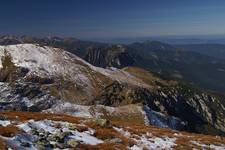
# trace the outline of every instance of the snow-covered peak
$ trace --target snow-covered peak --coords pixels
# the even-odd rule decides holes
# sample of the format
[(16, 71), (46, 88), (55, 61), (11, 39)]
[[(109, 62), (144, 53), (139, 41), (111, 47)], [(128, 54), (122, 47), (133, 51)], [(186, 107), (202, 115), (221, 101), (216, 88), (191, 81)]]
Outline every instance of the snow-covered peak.
[[(31, 44), (17, 44), (19, 45), (0, 46), (0, 54), (1, 58), (4, 55), (5, 51), (11, 56), (16, 66), (24, 67), (30, 69), (31, 72), (35, 72), (39, 74), (46, 75), (52, 75), (64, 73), (69, 73), (70, 70), (76, 68), (81, 68), (81, 65), (76, 65), (75, 63), (73, 64), (77, 66), (69, 66), (71, 67), (67, 66), (72, 64), (72, 60), (76, 56), (71, 56), (64, 51), (63, 51), (59, 49), (48, 47), (42, 47), (37, 45)], [(2, 63), (0, 63), (0, 67), (2, 67)], [(70, 68), (65, 68), (68, 67)]]
[[(83, 87), (87, 87), (91, 88), (91, 83), (90, 79), (93, 74), (100, 74), (107, 78), (121, 82), (125, 82), (133, 84), (140, 86), (141, 85), (146, 86), (145, 84), (128, 73), (124, 71), (116, 69), (106, 69), (95, 67), (88, 63), (83, 60), (75, 55), (58, 48), (54, 48), (45, 46), (41, 46), (33, 44), (17, 44), (19, 45), (0, 46), (0, 57), (4, 56), (5, 52), (10, 55), (11, 55), (13, 63), (17, 66), (28, 68), (30, 70), (29, 74), (35, 74), (42, 77), (56, 76), (61, 77), (68, 80), (74, 81), (78, 84), (82, 85)], [(2, 63), (0, 58), (0, 68), (2, 67)]]

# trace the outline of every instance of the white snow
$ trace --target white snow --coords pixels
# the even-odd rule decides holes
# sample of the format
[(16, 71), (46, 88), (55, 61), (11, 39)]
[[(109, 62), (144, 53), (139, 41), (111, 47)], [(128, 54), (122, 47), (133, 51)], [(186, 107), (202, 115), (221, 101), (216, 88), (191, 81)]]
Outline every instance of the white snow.
[(220, 146), (212, 144), (208, 145), (202, 143), (197, 141), (189, 141), (195, 145), (202, 147), (204, 149), (208, 149), (221, 150), (225, 150), (225, 145), (220, 145)]
[[(74, 55), (73, 57), (62, 50), (56, 48), (46, 47), (42, 47), (32, 44), (17, 44), (19, 45), (0, 46), (0, 57), (4, 56), (4, 51), (8, 51), (6, 52), (11, 55), (12, 58), (14, 63), (18, 66), (23, 67), (30, 69), (30, 74), (38, 75), (42, 77), (49, 76), (54, 76), (56, 75), (64, 77), (68, 77), (68, 78), (85, 87), (86, 86), (90, 84), (89, 82), (90, 82), (88, 78), (82, 73), (83, 68), (85, 67), (75, 63), (74, 62), (74, 58), (76, 58)], [(1, 60), (0, 59), (0, 69), (2, 66)]]
[(126, 137), (128, 137), (134, 140), (137, 144), (131, 147), (129, 147), (129, 149), (134, 150), (143, 150), (141, 149), (146, 148), (152, 150), (159, 149), (157, 150), (162, 150), (166, 149), (168, 150), (173, 149), (171, 148), (177, 144), (175, 144), (176, 138), (162, 137), (153, 137), (151, 133), (147, 133), (140, 136), (135, 134), (131, 134), (130, 132), (126, 131), (122, 128), (113, 127), (114, 129)]
[[(20, 44), (18, 45), (0, 46), (0, 58), (5, 55), (4, 54), (4, 50), (6, 50), (11, 56), (15, 65), (18, 66), (27, 68), (30, 70), (29, 75), (33, 75), (43, 77), (61, 77), (68, 81), (73, 81), (76, 85), (80, 86), (86, 91), (88, 96), (92, 96), (91, 92), (93, 88), (91, 84), (91, 82), (88, 77), (85, 73), (87, 70), (87, 68), (78, 63), (75, 63), (76, 59), (75, 60), (76, 56), (72, 55), (70, 55), (64, 51), (60, 49), (48, 47), (42, 47), (32, 44)], [(2, 67), (1, 58), (0, 60), (0, 68)]]
[(145, 116), (145, 123), (148, 123), (152, 125), (155, 125), (162, 128), (168, 128), (177, 129), (177, 127), (178, 127), (186, 124), (180, 120), (178, 120), (180, 119), (173, 116), (167, 116), (159, 112), (154, 111), (151, 109), (146, 105), (143, 107), (142, 114), (146, 115)]
[(92, 116), (89, 111), (90, 107), (91, 106), (86, 106), (73, 104), (68, 102), (63, 102), (65, 103), (58, 103), (51, 108), (47, 110), (45, 110), (45, 112), (56, 113), (60, 113), (62, 112), (78, 117), (91, 118)]
[[(49, 120), (45, 120), (39, 121), (29, 120), (28, 122), (18, 125), (19, 128), (28, 133), (33, 129), (41, 130), (45, 130), (43, 131), (48, 132), (52, 134), (56, 134), (59, 130), (59, 129), (53, 127), (54, 124), (56, 124), (56, 122)], [(63, 124), (67, 124), (69, 123), (65, 123)], [(60, 123), (59, 121), (58, 123)]]
[(32, 127), (33, 128), (38, 129), (36, 130), (40, 130), (40, 129), (45, 131), (46, 132), (53, 133), (51, 134), (56, 134), (58, 129), (57, 129), (53, 127), (54, 124), (55, 123), (49, 120), (37, 121), (30, 120), (28, 123), (29, 126), (29, 123)]
[[(17, 66), (24, 67), (29, 69), (31, 75), (37, 75), (42, 77), (51, 76), (56, 76), (63, 77), (69, 80), (75, 81), (75, 83), (87, 89), (87, 92), (93, 88), (90, 80), (91, 76), (91, 72), (96, 72), (106, 76), (112, 79), (112, 80), (116, 80), (120, 82), (124, 82), (136, 85), (148, 86), (140, 80), (131, 75), (127, 72), (122, 70), (113, 68), (105, 69), (93, 66), (75, 55), (72, 54), (61, 49), (44, 46), (43, 47), (33, 44), (17, 44), (19, 45), (0, 46), (0, 58), (4, 56), (6, 52), (11, 55), (13, 61)], [(0, 68), (2, 68), (2, 63), (0, 59)]]
[(150, 123), (150, 119), (149, 121), (148, 115), (146, 111), (144, 111), (142, 107), (139, 107), (139, 111), (141, 112), (144, 117), (144, 121), (145, 125), (149, 125)]
[(26, 97), (24, 97), (21, 102), (22, 102), (26, 105), (24, 106), (30, 107), (34, 105), (34, 103)]
[(214, 145), (210, 144), (209, 148), (216, 150), (225, 150), (225, 145), (221, 146)]
[[(29, 133), (33, 130), (31, 129), (35, 129), (39, 131), (44, 131), (52, 134), (55, 135), (62, 131), (63, 132), (71, 132), (71, 135), (67, 138), (76, 140), (86, 144), (95, 145), (102, 143), (103, 143), (103, 141), (99, 139), (98, 139), (92, 135), (95, 131), (92, 130), (94, 129), (89, 129), (88, 131), (80, 132), (76, 130), (70, 130), (69, 127), (70, 123), (66, 122), (56, 121), (47, 120), (43, 120), (39, 121), (30, 120), (26, 122), (16, 126), (24, 131), (24, 132)], [(60, 124), (61, 128), (56, 128), (55, 126), (56, 124)]]
[(64, 113), (78, 117), (89, 118), (95, 117), (99, 117), (103, 115), (102, 110), (103, 109), (107, 111), (107, 112), (111, 114), (115, 113), (116, 109), (117, 108), (107, 106), (99, 105), (91, 106), (87, 106), (74, 104), (67, 102), (59, 102), (54, 105), (49, 109), (43, 111), (43, 112), (54, 113), (59, 113), (64, 112)]
[[(119, 69), (113, 68), (111, 68), (105, 69), (93, 66), (75, 55), (57, 48), (48, 47), (46, 46), (42, 47), (34, 44), (20, 44), (16, 45), (0, 46), (0, 57), (4, 56), (4, 51), (8, 51), (6, 52), (11, 55), (15, 64), (19, 66), (28, 68), (35, 74), (50, 75), (54, 76), (55, 74), (58, 75), (68, 76), (75, 80), (76, 81), (82, 82), (86, 82), (87, 85), (89, 81), (87, 77), (87, 76), (82, 73), (85, 69), (87, 66), (92, 70), (98, 72), (111, 78), (122, 82), (129, 76), (130, 78), (129, 82), (134, 83), (135, 81), (140, 82), (135, 77), (131, 75), (127, 72)], [(1, 60), (0, 59), (0, 69), (2, 66)], [(76, 62), (80, 62), (81, 63), (76, 63)]]
[(139, 138), (141, 139), (134, 139), (137, 143), (138, 144), (130, 148), (132, 150), (143, 150), (141, 149), (146, 148), (152, 150), (159, 149), (157, 150), (162, 150), (166, 149), (168, 150), (173, 149), (171, 148), (177, 144), (175, 144), (176, 138), (172, 138), (166, 137), (163, 138), (159, 137), (155, 137), (149, 138), (145, 135), (143, 135)]
[(89, 134), (85, 132), (81, 132), (83, 133), (76, 131), (74, 131), (72, 136), (69, 136), (69, 137), (78, 141), (80, 141), (86, 144), (95, 145), (102, 143), (103, 143), (103, 141), (96, 138), (97, 137), (92, 136)]
[[(27, 134), (19, 134), (14, 137), (10, 138), (5, 138), (3, 137), (11, 147), (13, 147), (17, 149), (23, 149), (25, 148), (21, 146), (21, 143), (30, 143), (30, 147), (26, 150), (37, 149), (35, 146), (35, 140), (39, 137), (36, 135), (32, 135), (32, 130), (34, 129), (41, 133), (46, 132), (50, 133), (52, 135), (60, 135), (60, 133), (70, 132), (66, 139), (69, 140), (74, 140), (84, 144), (95, 145), (100, 144), (105, 142), (100, 139), (99, 139), (94, 136), (95, 130), (87, 127), (87, 131), (81, 132), (75, 129), (77, 124), (74, 124), (66, 122), (47, 120), (46, 118), (46, 120), (42, 120), (38, 121), (30, 120), (20, 124), (16, 126)], [(132, 140), (134, 140), (136, 144), (131, 147), (127, 147), (127, 149), (134, 150), (142, 150), (145, 148), (151, 150), (165, 150), (163, 149), (169, 150), (173, 149), (174, 146), (176, 146), (176, 142), (177, 138), (180, 138), (177, 136), (182, 136), (182, 134), (173, 133), (177, 137), (158, 136), (154, 136), (151, 132), (147, 132), (144, 134), (136, 134), (132, 132), (126, 131), (127, 128), (112, 127), (115, 130), (124, 136)], [(213, 144), (207, 145), (197, 141), (190, 141), (190, 143), (194, 144), (201, 147), (202, 149), (206, 149), (225, 150), (225, 145), (215, 145)], [(5, 125), (10, 123), (9, 122), (2, 120), (4, 121), (0, 121), (0, 125), (1, 124)], [(80, 123), (77, 125), (82, 126), (87, 126), (82, 123)], [(50, 143), (54, 143), (56, 141), (50, 141)]]
[[(21, 129), (25, 132), (27, 133), (31, 131), (33, 129), (27, 124), (29, 123), (23, 123), (16, 126)], [(32, 121), (33, 121), (33, 120), (32, 119)]]
[(11, 124), (11, 122), (6, 120), (0, 120), (0, 125), (5, 127)]
[(116, 131), (120, 133), (126, 137), (130, 137), (131, 136), (130, 132), (126, 131), (122, 128), (113, 127)]

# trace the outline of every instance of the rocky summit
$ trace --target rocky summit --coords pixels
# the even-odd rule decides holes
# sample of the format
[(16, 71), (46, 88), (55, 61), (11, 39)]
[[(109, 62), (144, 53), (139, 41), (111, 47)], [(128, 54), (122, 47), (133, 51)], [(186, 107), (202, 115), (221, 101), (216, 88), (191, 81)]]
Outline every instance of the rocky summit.
[[(224, 140), (211, 135), (223, 136), (225, 132), (225, 112), (224, 97), (204, 91), (183, 82), (163, 79), (154, 73), (135, 67), (126, 67), (132, 64), (133, 57), (125, 52), (122, 47), (112, 47), (112, 52), (106, 53), (99, 50), (90, 50), (87, 54), (85, 59), (97, 63), (95, 67), (84, 60), (73, 54), (60, 48), (51, 47), (40, 44), (16, 44), (10, 45), (0, 46), (0, 124), (1, 146), (4, 147), (20, 149), (63, 149), (67, 148), (88, 149), (106, 149), (107, 144), (112, 143), (113, 149), (142, 149), (146, 148), (157, 149), (188, 148), (188, 147), (220, 149), (224, 147)], [(208, 134), (212, 136), (202, 136), (195, 133)], [(96, 66), (105, 64), (104, 69)], [(119, 60), (127, 60), (125, 63)], [(208, 145), (209, 140), (213, 141)], [(116, 64), (118, 68), (113, 68)], [(120, 64), (127, 64), (123, 66)]]

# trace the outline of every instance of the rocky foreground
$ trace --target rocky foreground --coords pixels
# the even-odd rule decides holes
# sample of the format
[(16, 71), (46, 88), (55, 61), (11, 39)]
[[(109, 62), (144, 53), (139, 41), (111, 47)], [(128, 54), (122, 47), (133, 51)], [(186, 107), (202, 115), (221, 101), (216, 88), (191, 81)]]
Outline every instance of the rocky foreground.
[(225, 139), (221, 137), (193, 134), (185, 132), (180, 132), (168, 129), (164, 129), (151, 126), (147, 126), (137, 123), (137, 124), (118, 121), (114, 121), (110, 122), (105, 119), (97, 118), (82, 118), (61, 114), (42, 113), (20, 112), (2, 112), (0, 115), (0, 149), (25, 149), (29, 150), (40, 149), (93, 149), (105, 150), (124, 149), (136, 150), (149, 149), (212, 149), (221, 150), (225, 149)]

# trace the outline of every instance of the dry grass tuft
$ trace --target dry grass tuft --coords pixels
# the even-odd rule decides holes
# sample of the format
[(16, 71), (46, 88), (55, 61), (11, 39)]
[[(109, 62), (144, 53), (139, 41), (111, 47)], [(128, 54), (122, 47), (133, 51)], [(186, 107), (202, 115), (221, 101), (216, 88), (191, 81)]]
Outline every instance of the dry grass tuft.
[(0, 150), (7, 150), (8, 149), (6, 143), (3, 139), (0, 138)]
[(55, 121), (63, 121), (73, 123), (79, 123), (81, 119), (82, 118), (74, 117), (69, 115), (63, 114), (56, 114), (46, 113), (30, 112), (0, 112), (0, 118), (4, 118), (6, 120), (12, 120), (24, 122), (25, 121), (32, 119), (36, 121), (47, 119)]
[(176, 85), (178, 83), (175, 81), (170, 81), (164, 80), (158, 77), (149, 71), (147, 71), (141, 68), (135, 67), (127, 67), (122, 70), (124, 70), (128, 72), (134, 76), (140, 79), (145, 83), (146, 83), (152, 87), (150, 88), (154, 89), (156, 86), (157, 88), (157, 83), (159, 83), (166, 86), (172, 85)]
[(77, 125), (76, 128), (79, 132), (89, 131), (87, 130), (89, 129), (85, 126)]
[(80, 150), (126, 150), (127, 148), (125, 145), (113, 143), (108, 142), (104, 142), (106, 143), (95, 145), (96, 146), (88, 145), (79, 145), (81, 146), (77, 149)]
[(0, 135), (6, 137), (12, 137), (16, 135), (20, 132), (18, 128), (16, 126), (10, 125), (5, 127), (1, 126), (0, 127)]

